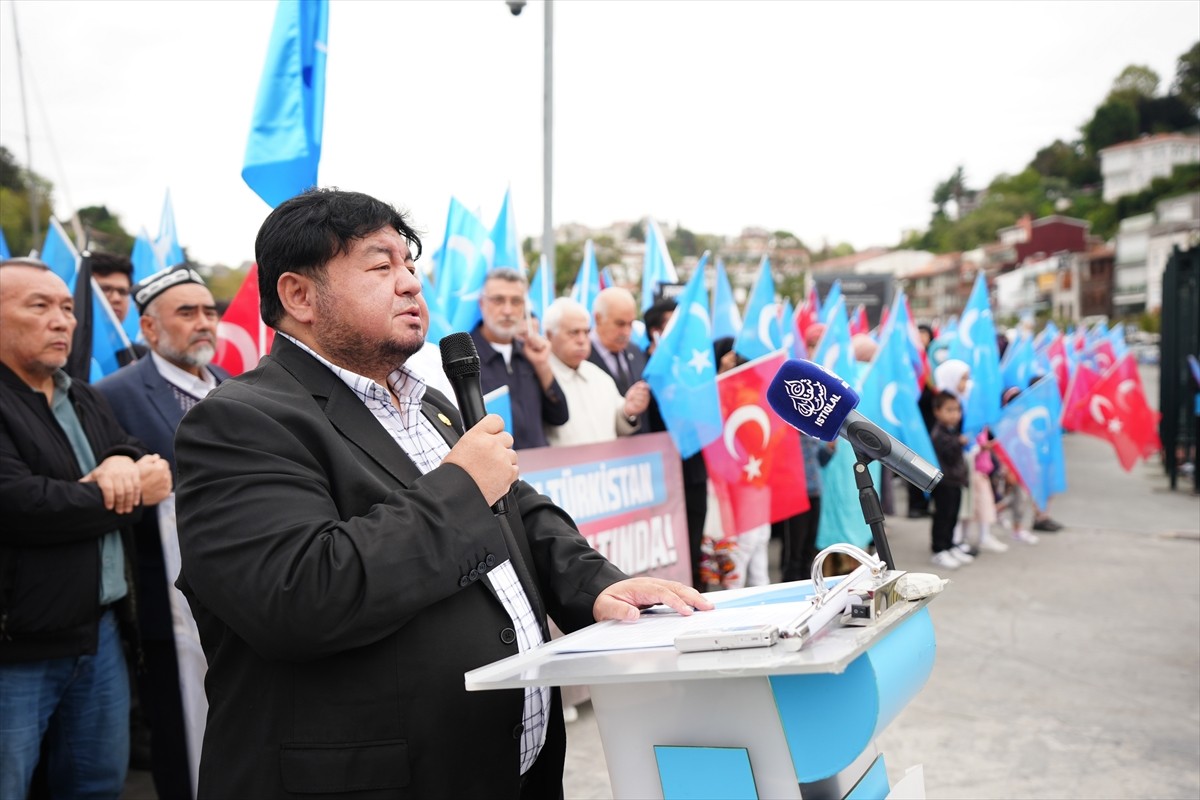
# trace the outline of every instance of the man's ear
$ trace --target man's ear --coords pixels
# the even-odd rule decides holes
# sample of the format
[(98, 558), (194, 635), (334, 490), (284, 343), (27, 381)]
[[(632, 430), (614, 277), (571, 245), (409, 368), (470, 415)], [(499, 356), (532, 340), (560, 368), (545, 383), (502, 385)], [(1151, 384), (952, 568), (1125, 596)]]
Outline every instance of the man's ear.
[(158, 338), (157, 325), (157, 321), (152, 315), (144, 314), (139, 317), (139, 324), (143, 337), (152, 350), (157, 344)]
[(310, 277), (291, 272), (284, 272), (277, 281), (277, 292), (281, 303), (286, 313), (298, 322), (304, 324), (311, 324), (315, 316), (316, 288), (314, 282)]

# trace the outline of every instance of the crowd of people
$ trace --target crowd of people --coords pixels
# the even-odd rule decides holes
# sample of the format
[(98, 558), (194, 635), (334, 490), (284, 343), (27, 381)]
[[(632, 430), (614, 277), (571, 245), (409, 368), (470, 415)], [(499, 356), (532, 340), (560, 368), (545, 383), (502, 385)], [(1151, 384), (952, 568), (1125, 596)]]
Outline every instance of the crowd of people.
[[(132, 284), (127, 259), (95, 258), (96, 284), (119, 318), (135, 305), (144, 341), (123, 368), (93, 386), (65, 374), (75, 324), (72, 294), (61, 279), (35, 259), (11, 259), (0, 264), (0, 489), (6, 520), (0, 553), (0, 797), (120, 795), (129, 759), (130, 677), (151, 735), (151, 768), (159, 797), (325, 794), (405, 788), (420, 796), (543, 796), (561, 786), (564, 732), (559, 691), (538, 688), (467, 695), (461, 674), (549, 640), (549, 618), (567, 632), (601, 619), (630, 619), (657, 602), (687, 613), (712, 606), (699, 591), (770, 582), (766, 547), (772, 535), (781, 539), (783, 580), (806, 580), (830, 507), (858, 516), (841, 498), (823, 498), (822, 473), (853, 457), (848, 448), (802, 436), (809, 509), (735, 541), (711, 514), (706, 467), (700, 452), (681, 460), (692, 585), (624, 574), (589, 547), (568, 516), (518, 480), (519, 449), (597, 443), (667, 429), (642, 372), (677, 307), (663, 298), (644, 311), (648, 350), (631, 342), (638, 302), (624, 287), (604, 288), (591, 309), (560, 297), (537, 319), (530, 314), (526, 277), (510, 268), (489, 272), (479, 298), (481, 321), (472, 329), (484, 393), (507, 387), (511, 401), (511, 430), (492, 415), (466, 431), (426, 338), (429, 318), (414, 265), (421, 243), (404, 216), (376, 199), (352, 192), (313, 189), (278, 206), (265, 221), (255, 242), (262, 320), (279, 334), (258, 368), (234, 379), (214, 364), (219, 313), (203, 278), (185, 263)], [(959, 425), (971, 381), (962, 361), (940, 363), (923, 392), (922, 408), (945, 478), (929, 497), (909, 491), (909, 516), (930, 515), (933, 564), (956, 570), (981, 550), (1007, 549), (991, 527), (1007, 514), (1013, 541), (1032, 545), (1052, 521), (1029, 518), (1030, 500), (991, 452), (988, 436), (965, 439)], [(195, 624), (208, 664), (200, 710), (182, 685), (173, 619), (182, 607)], [(740, 361), (730, 338), (714, 343), (714, 361), (726, 372)], [(869, 336), (854, 337), (856, 358), (869, 363), (876, 346)], [(891, 477), (881, 477), (880, 493), (891, 506)], [(471, 751), (473, 770), (460, 769), (463, 749)], [(508, 513), (489, 508), (506, 496)]]

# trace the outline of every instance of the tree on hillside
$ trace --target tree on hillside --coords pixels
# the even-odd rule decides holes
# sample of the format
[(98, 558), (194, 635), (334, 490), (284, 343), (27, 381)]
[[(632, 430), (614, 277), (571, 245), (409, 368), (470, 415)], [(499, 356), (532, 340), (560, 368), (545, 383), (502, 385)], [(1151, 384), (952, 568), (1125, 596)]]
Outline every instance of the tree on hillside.
[[(22, 255), (42, 246), (42, 238), (48, 226), (51, 208), (52, 183), (37, 173), (32, 173), (20, 166), (7, 148), (0, 146), (0, 226), (3, 230), (10, 250), (14, 254)], [(30, 204), (30, 191), (31, 183), (34, 189), (33, 195), (37, 198), (39, 235), (36, 242), (32, 232)]]
[(90, 206), (79, 210), (78, 214), (83, 225), (91, 249), (127, 256), (133, 251), (134, 237), (123, 228), (118, 216), (111, 213), (106, 206)]
[(1147, 66), (1141, 65), (1128, 65), (1113, 81), (1107, 100), (1122, 100), (1133, 105), (1141, 98), (1151, 98), (1156, 96), (1160, 82), (1160, 76), (1153, 70)]
[(962, 212), (962, 200), (969, 191), (966, 187), (965, 178), (963, 167), (959, 165), (948, 179), (935, 187), (932, 200), (936, 208), (935, 215), (945, 215), (945, 205), (952, 199), (955, 203), (955, 211), (956, 217), (961, 216)]
[(1065, 179), (1073, 186), (1080, 187), (1098, 183), (1101, 178), (1098, 159), (1088, 155), (1081, 143), (1068, 143), (1056, 139), (1055, 142), (1039, 150), (1028, 166), (1032, 168), (1044, 176)]
[(1123, 99), (1110, 99), (1099, 107), (1090, 121), (1083, 126), (1084, 142), (1089, 153), (1094, 155), (1104, 148), (1136, 138), (1140, 128), (1140, 120), (1136, 106)]
[(1200, 112), (1200, 40), (1185, 53), (1180, 56), (1177, 62), (1176, 74), (1172, 86), (1172, 93), (1179, 97), (1181, 101), (1193, 116), (1193, 125), (1195, 121), (1194, 117)]

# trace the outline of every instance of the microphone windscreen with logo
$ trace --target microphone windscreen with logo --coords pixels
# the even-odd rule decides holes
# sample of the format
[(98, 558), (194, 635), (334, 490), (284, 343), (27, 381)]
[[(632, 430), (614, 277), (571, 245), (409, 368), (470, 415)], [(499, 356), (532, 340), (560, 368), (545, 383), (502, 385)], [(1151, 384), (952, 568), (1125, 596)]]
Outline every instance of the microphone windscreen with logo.
[(767, 400), (775, 412), (788, 424), (806, 434), (828, 442), (836, 438), (847, 416), (858, 404), (859, 396), (844, 380), (815, 363), (805, 360), (793, 359), (783, 363), (767, 390)]

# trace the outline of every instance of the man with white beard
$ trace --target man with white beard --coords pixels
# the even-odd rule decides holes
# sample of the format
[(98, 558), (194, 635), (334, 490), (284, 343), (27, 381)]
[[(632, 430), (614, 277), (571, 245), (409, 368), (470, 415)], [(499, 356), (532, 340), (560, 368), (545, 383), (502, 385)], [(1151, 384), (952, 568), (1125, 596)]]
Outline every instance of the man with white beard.
[[(225, 370), (210, 364), (216, 352), (218, 312), (212, 295), (197, 272), (186, 265), (177, 265), (148, 277), (134, 286), (130, 292), (140, 314), (141, 329), (151, 355), (124, 367), (95, 385), (108, 399), (122, 428), (169, 462), (173, 479), (178, 480), (174, 449), (175, 431), (184, 414), (229, 376)], [(194, 721), (201, 729), (185, 735), (185, 717), (170, 600), (178, 565), (178, 546), (172, 522), (170, 529), (172, 557), (165, 560), (158, 509), (149, 509), (135, 528), (139, 594), (137, 611), (147, 668), (138, 675), (139, 696), (151, 730), (151, 760), (154, 783), (159, 797), (191, 797), (193, 763), (189, 768), (188, 743), (190, 735), (198, 752), (203, 720)], [(177, 566), (167, 575), (167, 561)]]

